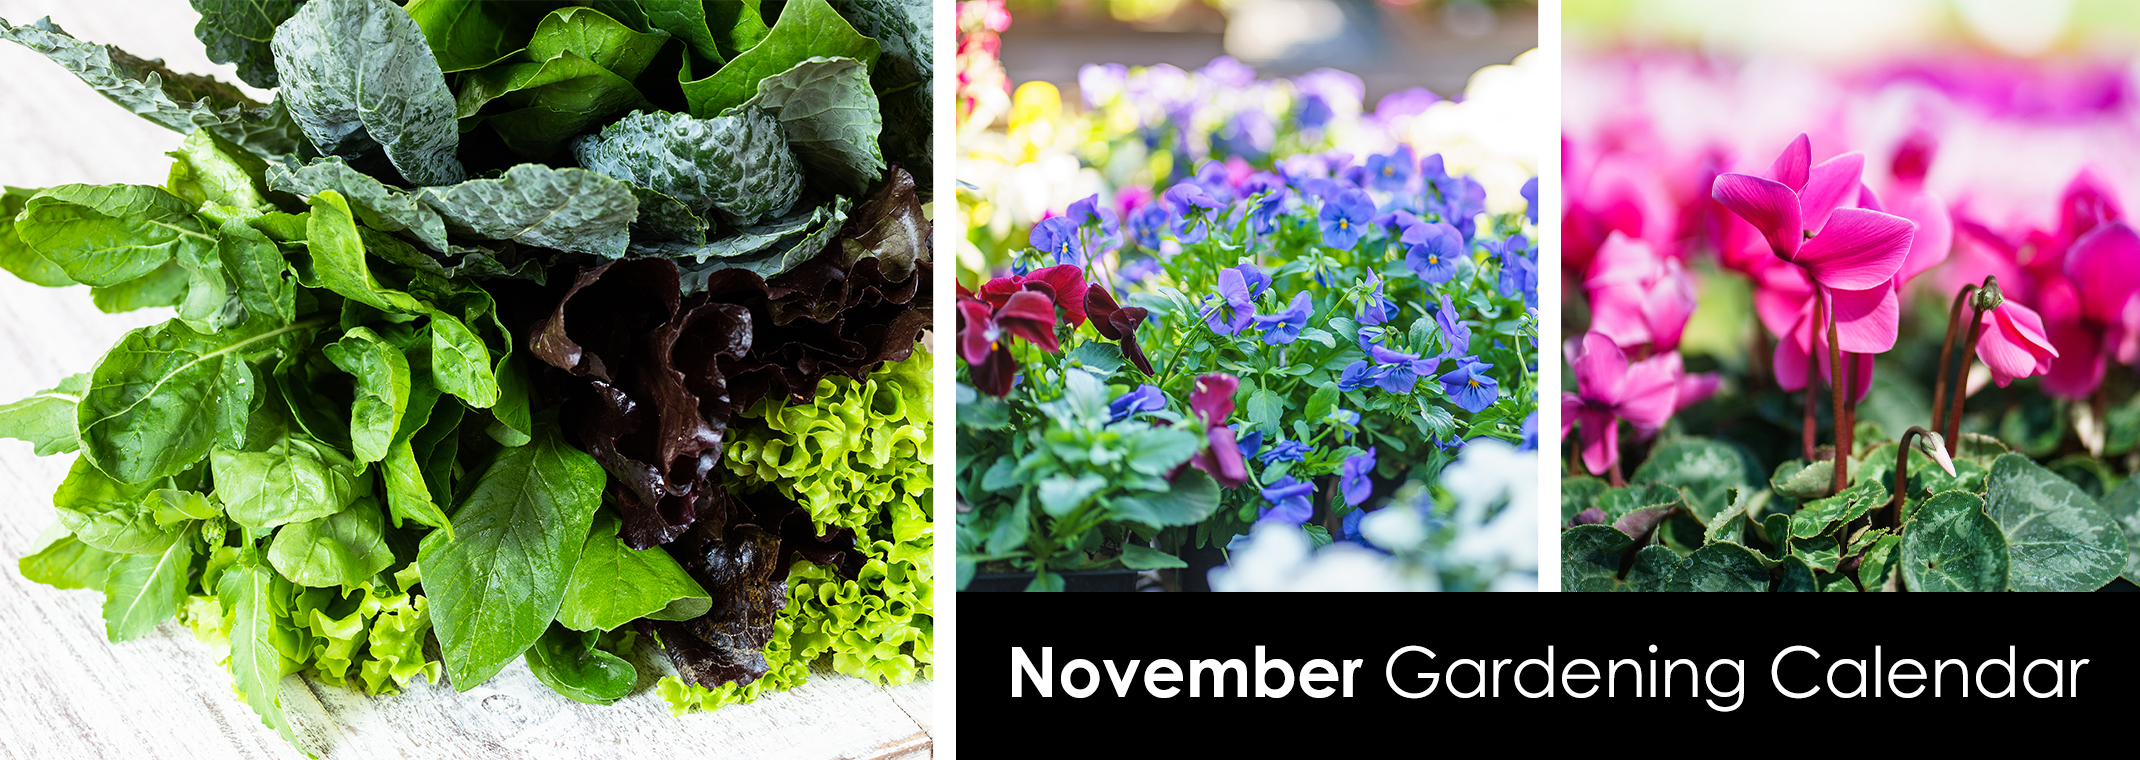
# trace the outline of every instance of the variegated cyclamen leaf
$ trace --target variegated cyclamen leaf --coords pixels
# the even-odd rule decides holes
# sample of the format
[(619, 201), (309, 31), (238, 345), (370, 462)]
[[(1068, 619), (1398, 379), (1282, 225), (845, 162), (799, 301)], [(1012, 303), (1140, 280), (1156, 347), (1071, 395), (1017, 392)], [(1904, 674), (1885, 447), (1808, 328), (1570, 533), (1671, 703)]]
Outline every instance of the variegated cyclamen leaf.
[(799, 161), (815, 174), (829, 178), (836, 190), (849, 195), (861, 194), (882, 175), (886, 166), (878, 141), (883, 125), (877, 97), (872, 90), (868, 68), (855, 59), (815, 57), (759, 83), (756, 96), (723, 116), (735, 115), (756, 107), (774, 115), (781, 122), (789, 145)]
[(276, 66), (282, 75), (281, 98), (320, 153), (354, 158), (379, 147), (405, 179), (420, 185), (445, 185), (462, 181), (465, 173), (456, 155), (459, 142), (453, 96), (419, 26), (405, 11), (387, 0), (312, 0), (276, 30), (272, 44)]
[(801, 195), (802, 181), (800, 166), (787, 144), (782, 127), (774, 117), (761, 111), (747, 111), (710, 119), (696, 119), (683, 114), (636, 112), (603, 129), (599, 135), (581, 138), (573, 148), (579, 164), (587, 169), (674, 197), (698, 214), (715, 207), (733, 224), (749, 225), (787, 213)]
[(538, 164), (520, 164), (498, 179), (472, 180), (448, 187), (425, 188), (418, 197), (443, 217), (452, 228), (484, 239), (509, 239), (527, 245), (617, 258), (625, 255), (630, 225), (639, 211), (631, 186), (594, 172), (574, 168), (556, 169)]

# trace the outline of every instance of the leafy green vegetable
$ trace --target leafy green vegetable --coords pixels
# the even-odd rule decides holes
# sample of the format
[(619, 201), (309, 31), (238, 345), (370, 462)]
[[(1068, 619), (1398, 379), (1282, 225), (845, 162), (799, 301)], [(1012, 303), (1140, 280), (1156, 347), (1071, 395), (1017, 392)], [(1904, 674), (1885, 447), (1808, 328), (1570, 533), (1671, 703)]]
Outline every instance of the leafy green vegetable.
[(386, 0), (310, 0), (275, 31), (272, 46), (276, 68), (283, 73), (280, 93), (291, 114), (321, 154), (355, 157), (380, 148), (404, 178), (419, 185), (453, 184), (465, 178), (463, 168), (455, 153), (460, 138), (453, 117), (453, 98), (419, 26), (405, 11)]
[(64, 379), (55, 387), (41, 391), (27, 398), (0, 407), (0, 436), (27, 441), (33, 444), (34, 453), (39, 456), (76, 451), (79, 447), (75, 424), (75, 409), (87, 387), (88, 374), (76, 374)]
[(342, 451), (295, 432), (272, 442), (262, 442), (258, 451), (215, 450), (210, 457), (218, 492), (232, 521), (260, 532), (287, 523), (311, 521), (341, 511), (369, 490), (369, 478)]
[[(637, 680), (637, 671), (628, 661), (597, 646), (603, 635), (600, 631), (579, 632), (553, 624), (525, 654), (527, 664), (536, 678), (562, 695), (582, 703), (607, 705), (628, 694)], [(623, 636), (635, 635), (627, 630)]]
[(387, 343), (369, 328), (357, 327), (348, 331), (342, 339), (325, 347), (325, 354), (335, 365), (356, 379), (356, 397), (352, 405), (350, 437), (358, 462), (367, 463), (383, 460), (395, 438), (409, 401), (411, 381), (409, 363), (401, 350)]
[(378, 506), (368, 498), (362, 498), (330, 516), (284, 525), (275, 532), (267, 557), (272, 566), (283, 576), (300, 585), (314, 587), (353, 587), (361, 585), (393, 564), (395, 555), (387, 548), (383, 534), (383, 518)]
[(277, 645), (290, 634), (288, 622), (277, 611), (286, 607), (291, 585), (263, 564), (255, 552), (248, 550), (237, 563), (223, 572), (215, 591), (227, 611), (227, 626), (231, 652), (229, 665), (239, 694), (262, 717), (263, 723), (277, 730), (287, 742), (296, 743), (287, 717), (283, 714), (280, 693), (281, 676), (292, 670)]
[(603, 129), (599, 137), (583, 138), (574, 148), (581, 167), (673, 197), (697, 214), (718, 208), (731, 223), (749, 225), (771, 216), (785, 215), (801, 196), (802, 176), (797, 160), (787, 144), (777, 119), (761, 111), (746, 111), (709, 119), (696, 119), (682, 114), (635, 113)]
[(159, 622), (172, 616), (184, 600), (195, 543), (190, 535), (182, 535), (160, 553), (127, 555), (119, 558), (112, 566), (104, 589), (106, 596), (103, 612), (108, 638), (114, 642), (132, 640), (153, 629)]
[(103, 589), (113, 565), (128, 555), (105, 551), (84, 543), (67, 531), (62, 523), (55, 523), (46, 530), (46, 537), (39, 540), (38, 549), (18, 560), (18, 568), (26, 579), (61, 589)]
[(307, 198), (332, 190), (342, 198), (363, 224), (371, 229), (388, 232), (407, 231), (432, 250), (443, 254), (449, 250), (445, 225), (437, 213), (421, 203), (414, 194), (395, 188), (353, 168), (343, 158), (324, 157), (299, 166), (269, 165), (264, 173), (269, 188)]
[(480, 0), (412, 0), (403, 8), (421, 28), (437, 64), (446, 73), (478, 69), (503, 60), (524, 47), (537, 22), (555, 3), (545, 2), (484, 2)]
[(855, 59), (873, 67), (881, 51), (879, 43), (856, 32), (825, 0), (791, 0), (764, 38), (706, 77), (694, 80), (688, 58), (680, 76), (691, 114), (701, 118), (726, 111), (748, 100), (756, 91), (759, 83), (813, 57), (842, 57)]
[(576, 631), (608, 631), (643, 617), (664, 620), (685, 620), (705, 614), (712, 604), (705, 590), (683, 570), (681, 566), (663, 550), (631, 550), (617, 534), (621, 522), (613, 514), (603, 513), (595, 518), (556, 618), (559, 624)]
[(276, 27), (291, 16), (303, 0), (191, 0), (192, 7), (201, 13), (202, 18), (195, 28), (195, 35), (205, 46), (210, 59), (215, 62), (237, 64), (239, 78), (248, 84), (262, 88), (275, 88), (279, 83), (269, 44)]
[(425, 188), (418, 197), (442, 216), (450, 227), (487, 239), (509, 239), (529, 245), (616, 258), (624, 255), (629, 238), (629, 226), (637, 213), (637, 201), (629, 187), (599, 173), (578, 169), (554, 169), (538, 164), (520, 164), (498, 179), (480, 179), (442, 188)]
[(194, 206), (159, 188), (134, 185), (65, 185), (47, 189), (29, 199), (15, 227), (23, 243), (66, 273), (73, 281), (96, 286), (115, 285), (151, 273), (186, 248), (197, 257), (212, 257), (216, 241), (191, 214)]
[(28, 282), (47, 287), (60, 287), (76, 284), (63, 270), (23, 243), (15, 230), (17, 218), (30, 198), (36, 194), (37, 190), (10, 187), (4, 187), (4, 194), (0, 194), (0, 268)]
[(818, 57), (805, 60), (789, 70), (759, 82), (755, 97), (722, 115), (729, 116), (756, 108), (772, 114), (781, 122), (790, 148), (805, 167), (827, 178), (828, 184), (843, 194), (860, 194), (880, 178), (886, 165), (877, 141), (883, 124), (877, 99), (871, 91), (867, 68), (855, 59)]
[(535, 438), (529, 445), (502, 450), (451, 515), (456, 535), (451, 541), (440, 531), (424, 537), (419, 558), (447, 672), (455, 687), (464, 691), (481, 683), (533, 645), (558, 613), (600, 499), (605, 476), (592, 458), (565, 445), (554, 423), (537, 422)]

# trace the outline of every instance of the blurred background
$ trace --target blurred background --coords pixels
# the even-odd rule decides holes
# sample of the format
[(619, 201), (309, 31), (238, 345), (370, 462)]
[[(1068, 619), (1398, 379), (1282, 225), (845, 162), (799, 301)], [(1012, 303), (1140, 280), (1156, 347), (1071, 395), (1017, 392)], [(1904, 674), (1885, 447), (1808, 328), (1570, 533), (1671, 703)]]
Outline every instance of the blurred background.
[(1166, 63), (1192, 69), (1225, 54), (1252, 66), (1263, 76), (1293, 76), (1324, 67), (1345, 69), (1364, 80), (1368, 103), (1401, 88), (1423, 86), (1446, 98), (1460, 94), (1472, 72), (1486, 65), (1504, 63), (1536, 45), (1538, 20), (1535, 0), (1008, 0), (1007, 7), (1017, 22), (1003, 33), (1002, 62), (1014, 84), (1034, 80), (1073, 84), (1083, 63), (1108, 62), (1133, 66)]

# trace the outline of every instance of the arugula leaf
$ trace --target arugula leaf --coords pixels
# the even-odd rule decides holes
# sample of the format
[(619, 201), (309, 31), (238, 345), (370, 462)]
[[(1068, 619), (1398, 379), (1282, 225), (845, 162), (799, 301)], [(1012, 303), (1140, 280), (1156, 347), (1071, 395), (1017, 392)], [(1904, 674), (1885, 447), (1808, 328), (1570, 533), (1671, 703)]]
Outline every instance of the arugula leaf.
[(705, 78), (693, 81), (692, 68), (687, 58), (679, 79), (692, 115), (701, 117), (725, 111), (751, 98), (760, 81), (779, 74), (812, 57), (847, 57), (873, 67), (881, 52), (878, 42), (856, 32), (825, 0), (793, 0), (784, 7), (778, 19), (763, 39)]
[(48, 538), (41, 539), (37, 550), (18, 561), (18, 569), (26, 579), (61, 589), (103, 589), (112, 567), (118, 560), (129, 555), (105, 551), (87, 544), (67, 531), (62, 523), (56, 522), (45, 531)]
[(395, 557), (386, 545), (383, 534), (383, 517), (378, 505), (367, 497), (356, 500), (346, 508), (329, 516), (284, 525), (276, 531), (269, 547), (267, 559), (275, 569), (296, 584), (311, 587), (334, 587), (353, 588), (364, 584), (393, 564)]
[(636, 112), (603, 129), (599, 136), (584, 137), (574, 145), (575, 155), (581, 166), (604, 175), (673, 197), (701, 216), (710, 208), (717, 208), (734, 224), (749, 225), (767, 217), (785, 215), (801, 196), (802, 173), (776, 119), (761, 111), (751, 110), (709, 119), (697, 119), (681, 114)]
[(422, 29), (431, 52), (443, 72), (448, 73), (482, 68), (510, 57), (524, 47), (539, 18), (557, 4), (552, 2), (483, 2), (479, 0), (413, 0), (403, 8)]
[(543, 683), (567, 698), (589, 704), (608, 705), (627, 695), (637, 681), (637, 671), (628, 661), (599, 647), (603, 634), (594, 630), (582, 633), (553, 624), (525, 654), (525, 659), (532, 673)]
[(231, 449), (242, 445), (258, 382), (246, 356), (271, 349), (281, 337), (318, 327), (319, 321), (310, 320), (262, 331), (252, 327), (204, 335), (175, 320), (129, 332), (96, 366), (88, 389), (76, 411), (84, 456), (118, 480), (133, 483), (176, 474), (206, 456), (212, 443)]
[(416, 20), (388, 0), (311, 0), (275, 31), (272, 46), (276, 67), (282, 74), (281, 97), (308, 138), (323, 155), (360, 156), (379, 147), (405, 179), (420, 185), (448, 185), (464, 180), (464, 170), (455, 153), (460, 139), (453, 117), (453, 98)]
[(556, 169), (538, 164), (520, 164), (509, 169), (500, 179), (473, 180), (444, 188), (426, 188), (419, 193), (421, 200), (444, 217), (451, 227), (485, 239), (509, 239), (528, 245), (616, 258), (624, 255), (629, 237), (628, 226), (637, 215), (637, 201), (629, 187), (597, 172), (574, 168)]
[(77, 458), (53, 496), (60, 523), (85, 543), (102, 550), (125, 554), (159, 554), (177, 540), (177, 532), (157, 522), (152, 511), (142, 502), (155, 486), (124, 484), (110, 478), (84, 458)]
[(280, 695), (280, 677), (296, 668), (283, 657), (276, 644), (291, 634), (289, 622), (278, 611), (284, 609), (291, 594), (290, 583), (262, 564), (256, 549), (246, 548), (239, 561), (225, 570), (217, 581), (216, 594), (226, 611), (231, 652), (229, 663), (236, 690), (268, 726), (275, 728), (293, 747), (297, 742), (283, 710)]
[(216, 450), (209, 456), (217, 493), (230, 520), (259, 532), (289, 523), (309, 521), (337, 513), (370, 491), (370, 482), (357, 465), (339, 451), (295, 431), (255, 451)]
[(192, 7), (203, 15), (195, 30), (195, 36), (205, 45), (209, 58), (216, 63), (237, 64), (239, 78), (254, 87), (273, 88), (279, 84), (269, 44), (277, 26), (290, 17), (303, 0), (191, 0)]
[(620, 520), (615, 514), (604, 512), (595, 517), (556, 618), (563, 627), (578, 631), (613, 630), (642, 617), (664, 620), (686, 620), (704, 615), (713, 603), (705, 590), (667, 552), (658, 549), (634, 550), (619, 537)]
[(191, 249), (196, 256), (211, 255), (216, 241), (191, 214), (195, 206), (159, 188), (139, 185), (63, 185), (44, 190), (28, 200), (15, 228), (23, 243), (60, 268), (74, 281), (95, 286), (115, 285), (146, 275), (172, 259), (181, 249)]
[(350, 437), (357, 462), (361, 464), (383, 460), (395, 437), (409, 400), (411, 379), (409, 365), (401, 350), (388, 344), (369, 328), (357, 327), (348, 331), (342, 339), (326, 346), (324, 353), (335, 365), (356, 379), (356, 395), (352, 405)]
[(16, 220), (30, 198), (41, 191), (34, 189), (4, 187), (4, 194), (0, 194), (0, 268), (27, 282), (47, 287), (60, 287), (76, 284), (62, 269), (22, 242), (16, 231)]
[(827, 178), (834, 189), (848, 195), (860, 195), (882, 176), (886, 165), (878, 144), (882, 123), (878, 100), (871, 90), (867, 68), (855, 59), (814, 57), (758, 83), (756, 96), (723, 116), (754, 108), (766, 110), (781, 121), (789, 146), (799, 161), (813, 172)]
[(82, 373), (65, 378), (53, 388), (40, 391), (29, 397), (0, 407), (0, 437), (14, 438), (32, 443), (34, 452), (38, 457), (75, 451), (80, 447), (75, 427), (75, 408), (88, 387), (88, 374)]
[(0, 18), (0, 36), (24, 45), (58, 63), (122, 108), (185, 135), (203, 127), (261, 157), (296, 153), (299, 132), (280, 103), (264, 108), (234, 87), (207, 77), (179, 74), (163, 67), (160, 62), (137, 58), (114, 47), (76, 40), (47, 18), (27, 26), (13, 26)]
[(160, 622), (173, 616), (185, 599), (190, 567), (194, 554), (194, 541), (189, 525), (188, 529), (160, 553), (122, 556), (112, 565), (104, 589), (106, 597), (103, 607), (107, 636), (113, 642), (132, 640), (152, 630)]
[(559, 610), (603, 490), (606, 475), (591, 457), (564, 444), (554, 419), (538, 420), (531, 444), (502, 450), (451, 516), (457, 535), (451, 540), (441, 531), (424, 537), (418, 558), (449, 679), (462, 692), (488, 679), (537, 641)]
[(337, 192), (366, 227), (385, 232), (408, 232), (433, 251), (441, 253), (449, 252), (445, 225), (437, 213), (421, 203), (414, 194), (386, 184), (353, 168), (342, 158), (329, 156), (301, 165), (272, 164), (265, 168), (264, 175), (268, 188), (307, 198), (329, 191)]

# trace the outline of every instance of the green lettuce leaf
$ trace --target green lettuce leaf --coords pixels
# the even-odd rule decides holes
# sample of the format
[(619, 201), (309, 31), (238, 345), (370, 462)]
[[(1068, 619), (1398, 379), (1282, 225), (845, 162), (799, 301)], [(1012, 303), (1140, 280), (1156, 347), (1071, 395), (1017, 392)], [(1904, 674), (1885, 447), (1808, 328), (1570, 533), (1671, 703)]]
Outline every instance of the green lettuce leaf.
[(694, 79), (688, 58), (679, 76), (691, 115), (702, 117), (723, 112), (749, 99), (756, 91), (758, 83), (813, 57), (847, 57), (873, 67), (881, 52), (878, 42), (860, 34), (824, 0), (795, 0), (788, 2), (766, 36), (704, 79)]

